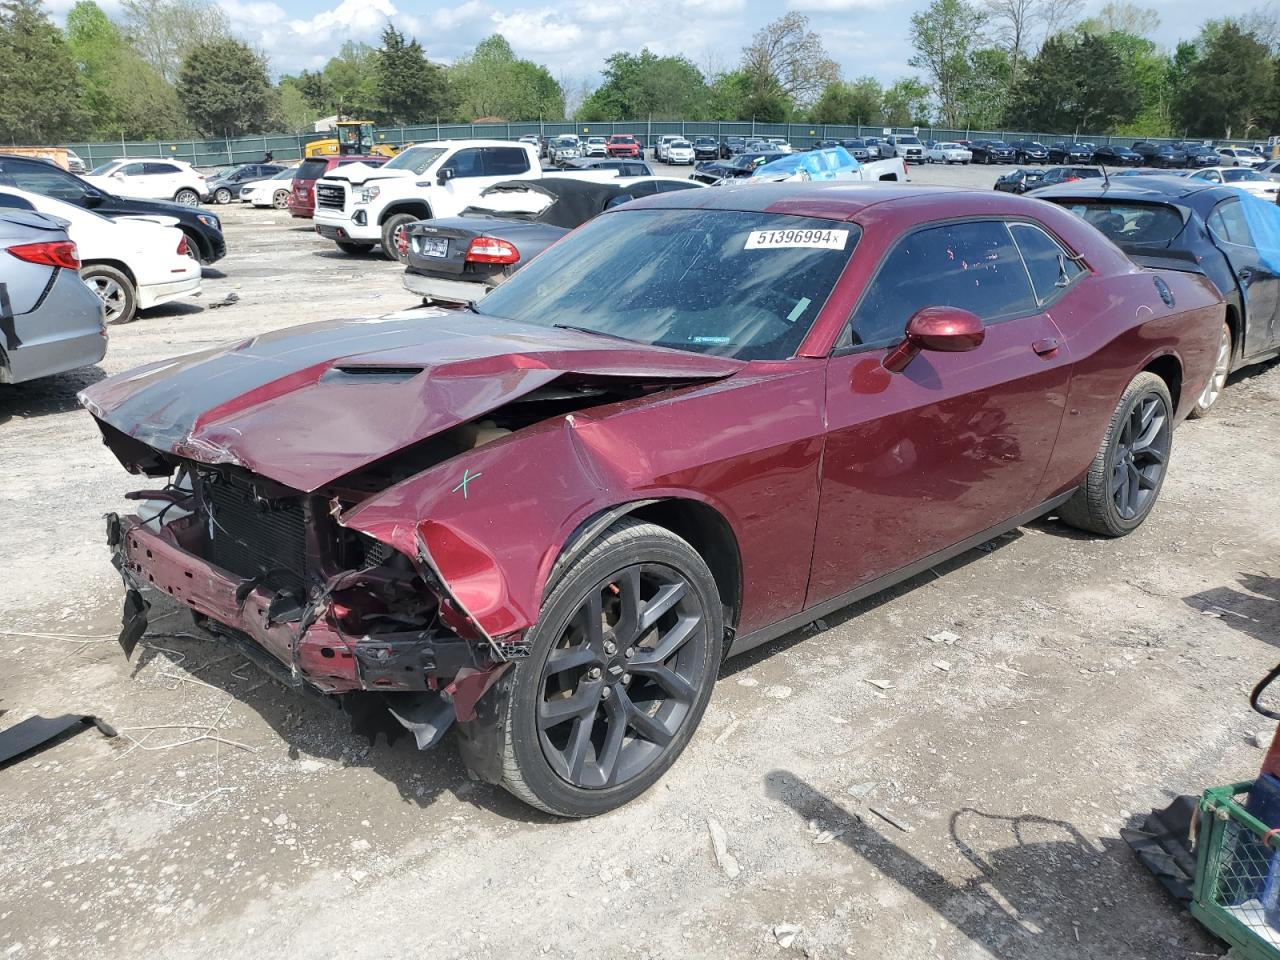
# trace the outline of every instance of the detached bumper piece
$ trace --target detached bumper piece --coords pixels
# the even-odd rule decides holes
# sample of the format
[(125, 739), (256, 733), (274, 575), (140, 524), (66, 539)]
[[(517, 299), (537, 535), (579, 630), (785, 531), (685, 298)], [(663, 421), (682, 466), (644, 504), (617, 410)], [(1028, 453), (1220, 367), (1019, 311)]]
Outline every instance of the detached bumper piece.
[(70, 732), (78, 732), (91, 726), (96, 727), (106, 738), (113, 738), (118, 735), (115, 729), (97, 717), (90, 715), (65, 715), (53, 718), (38, 716), (29, 718), (0, 733), (0, 765), (46, 745)]

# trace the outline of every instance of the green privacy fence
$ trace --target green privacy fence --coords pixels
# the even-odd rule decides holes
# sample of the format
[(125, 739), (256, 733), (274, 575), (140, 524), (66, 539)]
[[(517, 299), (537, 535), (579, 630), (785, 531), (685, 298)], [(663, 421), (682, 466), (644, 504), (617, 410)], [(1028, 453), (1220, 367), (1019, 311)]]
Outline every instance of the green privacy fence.
[[(527, 134), (550, 136), (573, 133), (581, 136), (632, 133), (648, 144), (662, 134), (758, 137), (784, 137), (796, 148), (810, 147), (820, 140), (886, 135), (887, 127), (866, 125), (834, 125), (709, 121), (648, 121), (593, 122), (526, 122), (471, 124), (427, 124), (379, 127), (375, 134), (377, 141), (397, 146), (431, 140), (481, 138), (514, 139)], [(327, 136), (311, 132), (209, 140), (127, 141), (66, 144), (84, 160), (89, 169), (117, 157), (171, 157), (204, 168), (258, 161), (269, 151), (277, 161), (300, 159), (307, 143)], [(915, 133), (923, 139), (944, 140), (1037, 140), (1046, 144), (1071, 139), (1101, 144), (1131, 145), (1136, 138), (1089, 134), (1058, 134), (1028, 131), (892, 127), (892, 132), (899, 134)], [(1241, 146), (1253, 141), (1231, 141)]]

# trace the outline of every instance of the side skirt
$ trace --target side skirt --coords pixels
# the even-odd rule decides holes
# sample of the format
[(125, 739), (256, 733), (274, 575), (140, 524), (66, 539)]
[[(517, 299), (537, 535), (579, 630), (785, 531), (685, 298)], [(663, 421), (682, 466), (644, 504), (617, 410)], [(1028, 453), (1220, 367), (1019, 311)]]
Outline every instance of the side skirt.
[(942, 563), (1041, 516), (1057, 508), (1070, 499), (1075, 492), (1075, 487), (1017, 516), (989, 528), (933, 554), (861, 585), (843, 594), (817, 604), (787, 618), (749, 634), (736, 637), (727, 655), (731, 657), (773, 640), (835, 611), (903, 582), (936, 565)]

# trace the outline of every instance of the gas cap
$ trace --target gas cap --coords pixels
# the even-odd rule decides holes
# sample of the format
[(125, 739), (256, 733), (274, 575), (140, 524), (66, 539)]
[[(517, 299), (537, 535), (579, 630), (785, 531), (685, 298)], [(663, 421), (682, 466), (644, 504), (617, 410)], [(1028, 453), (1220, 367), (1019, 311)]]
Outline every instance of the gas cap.
[(1163, 302), (1169, 307), (1173, 307), (1175, 302), (1174, 296), (1165, 281), (1159, 277), (1154, 277), (1153, 282)]

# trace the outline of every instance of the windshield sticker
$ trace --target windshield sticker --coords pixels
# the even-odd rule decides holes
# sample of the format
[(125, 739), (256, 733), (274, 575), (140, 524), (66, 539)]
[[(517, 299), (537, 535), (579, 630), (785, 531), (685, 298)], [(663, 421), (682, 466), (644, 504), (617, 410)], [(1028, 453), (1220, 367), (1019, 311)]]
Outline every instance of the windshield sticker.
[(750, 232), (745, 243), (745, 250), (761, 249), (804, 248), (844, 250), (849, 234), (849, 230), (793, 229), (759, 230)]
[(694, 336), (687, 342), (694, 343), (717, 344), (722, 344), (730, 342), (730, 337), (726, 336)]
[(800, 299), (792, 310), (787, 316), (787, 322), (794, 323), (803, 314), (812, 301), (806, 297)]

